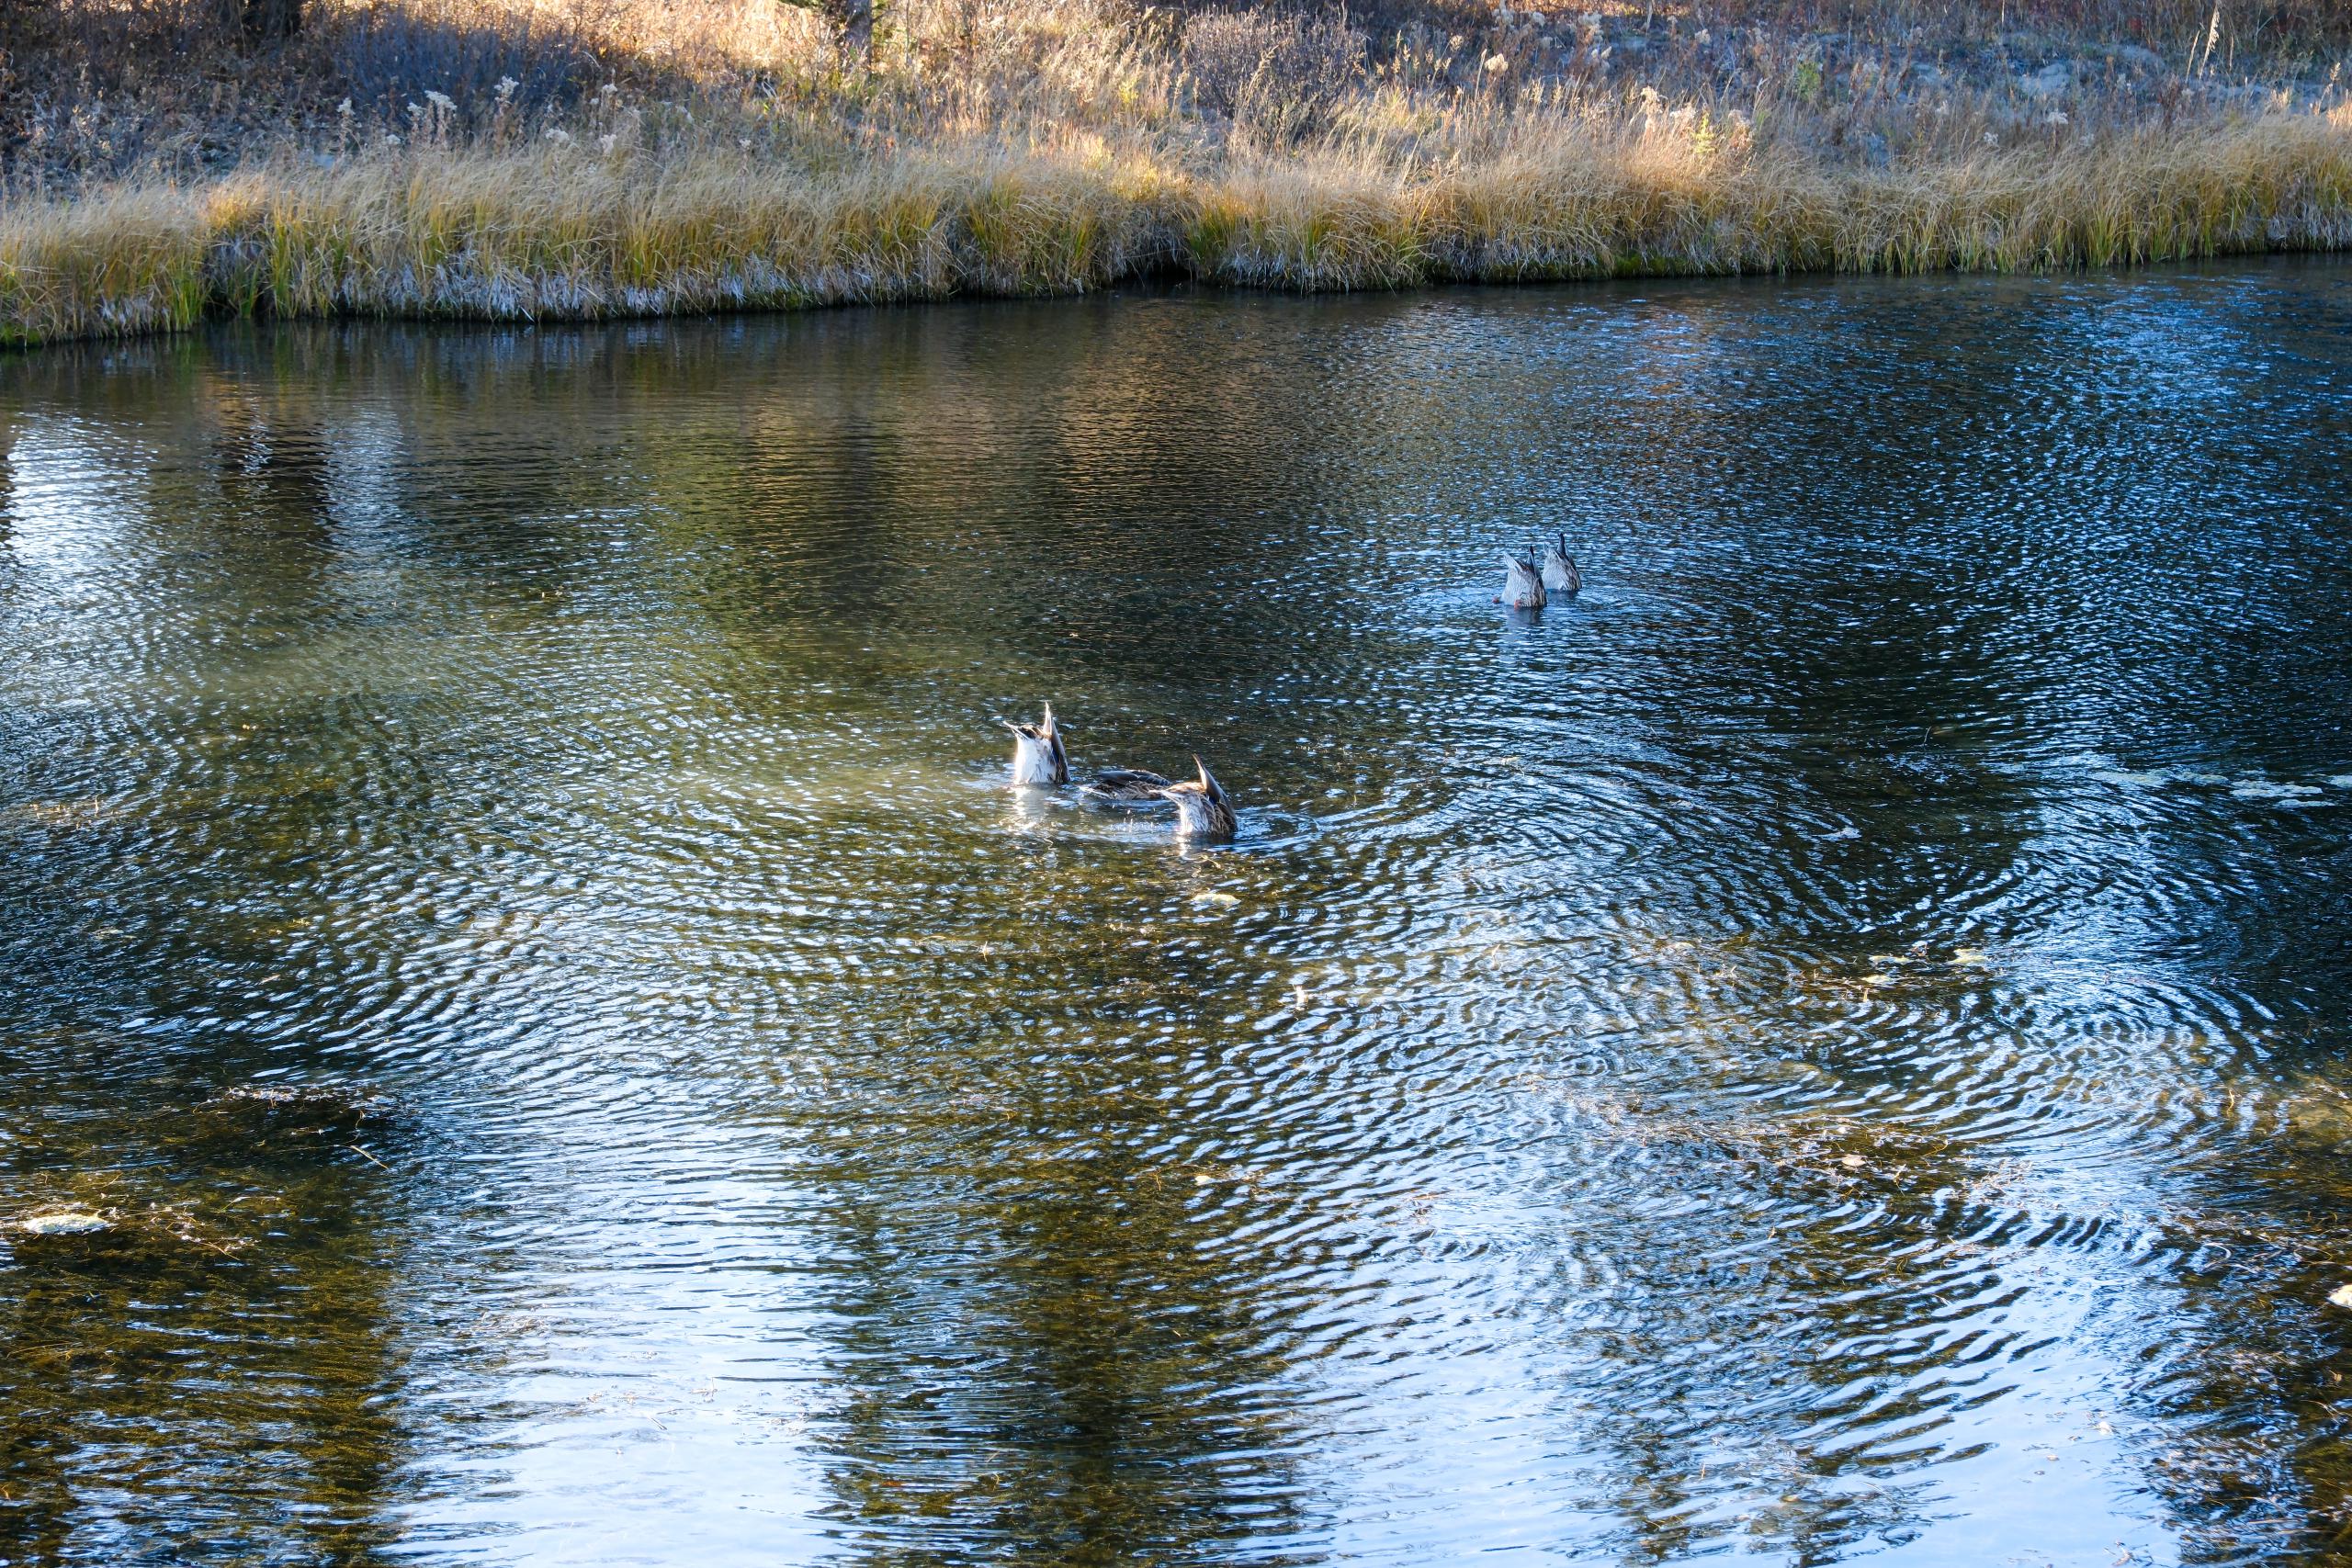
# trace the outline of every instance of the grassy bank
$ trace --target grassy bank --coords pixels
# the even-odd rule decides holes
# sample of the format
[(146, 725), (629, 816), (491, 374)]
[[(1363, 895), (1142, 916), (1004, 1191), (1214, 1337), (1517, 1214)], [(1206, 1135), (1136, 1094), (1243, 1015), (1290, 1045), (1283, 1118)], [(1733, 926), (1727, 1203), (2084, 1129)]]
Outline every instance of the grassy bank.
[[(384, 83), (334, 70), (334, 12), (296, 43), (238, 55), (230, 130), (217, 130), (222, 94), (176, 106), (153, 83), (105, 157), (72, 152), (69, 136), (15, 138), (0, 227), (0, 340), (20, 343), (185, 327), (208, 311), (558, 319), (1085, 288), (1167, 275), (1302, 289), (1642, 274), (2103, 265), (2352, 242), (2352, 118), (2324, 33), (2279, 33), (2260, 78), (2218, 72), (2219, 26), (2189, 29), (2177, 66), (2154, 49), (2086, 35), (1938, 32), (1914, 16), (1879, 34), (1809, 31), (1784, 19), (1708, 25), (1672, 7), (1557, 18), (1531, 12), (1402, 17), (1380, 38), (1341, 17), (1140, 11), (1091, 0), (990, 13), (966, 3), (908, 5), (851, 51), (820, 13), (715, 4), (681, 22), (701, 45), (590, 49), (529, 92), (490, 54), (412, 50)], [(472, 17), (486, 35), (548, 25), (521, 11)]]

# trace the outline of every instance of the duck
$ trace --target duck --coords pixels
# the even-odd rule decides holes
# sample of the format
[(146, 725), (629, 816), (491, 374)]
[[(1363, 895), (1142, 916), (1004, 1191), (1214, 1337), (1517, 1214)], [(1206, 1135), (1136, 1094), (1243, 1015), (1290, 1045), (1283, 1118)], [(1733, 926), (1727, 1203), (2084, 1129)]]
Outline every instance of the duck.
[(1079, 792), (1081, 797), (1097, 802), (1118, 804), (1132, 804), (1159, 799), (1174, 784), (1173, 780), (1150, 770), (1118, 767), (1101, 770), (1092, 781), (1080, 786)]
[(1177, 818), (1175, 831), (1177, 839), (1211, 842), (1229, 842), (1235, 836), (1238, 825), (1228, 796), (1197, 754), (1193, 756), (1198, 779), (1170, 784), (1159, 793), (1176, 807)]
[(1502, 555), (1506, 574), (1503, 591), (1498, 599), (1513, 610), (1540, 610), (1546, 604), (1547, 599), (1544, 579), (1532, 555), (1523, 557), (1505, 550)]
[(1564, 533), (1557, 535), (1555, 541), (1543, 545), (1541, 555), (1541, 582), (1545, 591), (1558, 593), (1565, 597), (1573, 597), (1581, 591), (1580, 571), (1567, 551)]
[(1045, 705), (1043, 721), (1034, 724), (1001, 719), (998, 720), (1015, 736), (1011, 780), (1012, 785), (1058, 787), (1069, 783), (1067, 753), (1049, 703)]
[[(1070, 784), (1070, 773), (1063, 738), (1050, 704), (1046, 704), (1042, 719), (1035, 724), (1001, 719), (997, 720), (1016, 738), (1010, 781), (1013, 786), (1061, 787)], [(1114, 767), (1099, 771), (1094, 779), (1079, 786), (1080, 796), (1097, 802), (1132, 804), (1158, 801), (1176, 781), (1148, 769)]]
[[(1176, 838), (1223, 843), (1233, 839), (1238, 827), (1228, 795), (1197, 754), (1193, 756), (1196, 778), (1179, 782), (1148, 769), (1119, 767), (1104, 769), (1078, 790), (1082, 799), (1107, 804), (1130, 805), (1166, 800), (1176, 807)], [(1049, 703), (1037, 724), (999, 719), (1016, 738), (1011, 779), (1013, 786), (1063, 786), (1069, 782), (1067, 754)]]

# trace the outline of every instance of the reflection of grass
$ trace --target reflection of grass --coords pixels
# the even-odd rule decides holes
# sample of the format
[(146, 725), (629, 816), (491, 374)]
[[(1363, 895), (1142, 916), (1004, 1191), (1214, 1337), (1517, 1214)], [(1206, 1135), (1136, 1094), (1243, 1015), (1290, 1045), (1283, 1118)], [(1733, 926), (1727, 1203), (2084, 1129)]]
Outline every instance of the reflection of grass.
[[(198, 174), (165, 163), (65, 176), (70, 196), (19, 201), (0, 215), (0, 342), (177, 328), (209, 310), (292, 316), (352, 313), (542, 320), (995, 293), (1063, 293), (1160, 275), (1296, 288), (1403, 287), (1438, 281), (1804, 269), (1999, 269), (2125, 264), (2252, 249), (2332, 247), (2352, 231), (2352, 123), (2327, 87), (2219, 96), (2210, 81), (2131, 76), (2024, 95), (2001, 42), (1973, 78), (1906, 72), (1905, 40), (1891, 34), (1849, 58), (1781, 60), (1763, 30), (1732, 55), (1695, 28), (1622, 38), (1523, 13), (1451, 38), (1416, 22), (1377, 39), (1331, 24), (1177, 23), (1077, 0), (990, 14), (910, 0), (866, 58), (842, 61), (809, 17), (722, 21), (713, 0), (704, 39), (612, 40), (632, 85), (514, 98), (513, 78), (474, 92), (423, 57), (366, 121), (287, 102), (279, 130), (246, 133), (234, 164)], [(328, 49), (341, 13), (319, 0)]]

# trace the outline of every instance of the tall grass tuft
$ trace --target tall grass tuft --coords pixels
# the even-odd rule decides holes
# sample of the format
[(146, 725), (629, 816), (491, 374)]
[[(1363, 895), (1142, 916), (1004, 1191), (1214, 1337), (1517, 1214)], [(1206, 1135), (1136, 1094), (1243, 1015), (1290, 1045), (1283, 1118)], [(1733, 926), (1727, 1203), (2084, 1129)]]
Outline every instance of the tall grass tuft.
[(19, 344), (82, 335), (121, 335), (183, 329), (197, 321), (212, 298), (206, 272), (213, 235), (200, 202), (174, 190), (132, 189), (106, 192), (85, 200), (48, 204), (0, 213), (0, 344)]

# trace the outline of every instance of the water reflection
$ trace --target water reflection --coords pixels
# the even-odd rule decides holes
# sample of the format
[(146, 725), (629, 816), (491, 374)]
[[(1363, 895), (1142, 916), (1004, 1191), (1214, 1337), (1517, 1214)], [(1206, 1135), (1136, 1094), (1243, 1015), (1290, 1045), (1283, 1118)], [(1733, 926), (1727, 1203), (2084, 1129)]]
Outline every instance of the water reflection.
[(350, 1104), (256, 1095), (206, 1096), (192, 1064), (119, 1038), (58, 1031), (10, 1034), (9, 1196), (36, 1209), (69, 1205), (112, 1220), (98, 1235), (11, 1237), (0, 1314), (9, 1352), (0, 1371), (0, 1562), (249, 1560), (260, 1536), (276, 1554), (356, 1562), (392, 1544), (381, 1506), (404, 1458), (401, 1352), (391, 1329), (403, 1275), (401, 1209), (377, 1157), (352, 1158), (362, 1137), (392, 1153), (395, 1135)]
[[(2112, 280), (1718, 285), (1317, 301), (1189, 296), (537, 333), (314, 328), (21, 357), (0, 387), (0, 1218), (74, 1201), (120, 1221), (89, 1243), (8, 1240), (0, 1558), (1133, 1563), (1521, 1560), (2238, 1561), (2331, 1551), (2341, 1526), (2342, 1178), (2347, 550), (2345, 275), (2289, 265)], [(1079, 767), (1211, 761), (1250, 808), (1232, 851), (1181, 852), (1158, 818), (1004, 793), (994, 716), (1055, 701)], [(1586, 593), (1518, 620), (1492, 604), (1495, 549), (1559, 521), (1579, 547)]]

